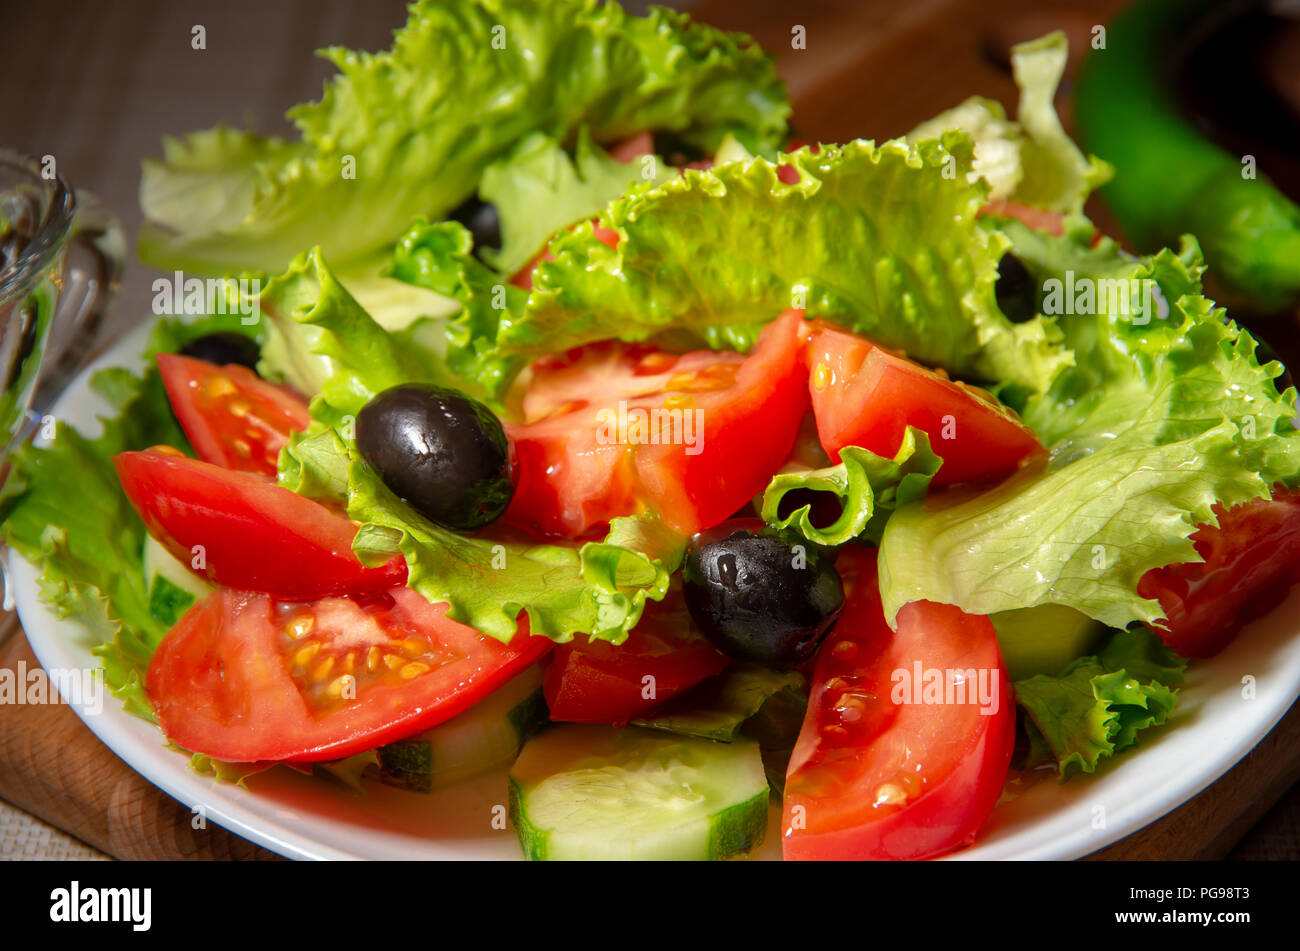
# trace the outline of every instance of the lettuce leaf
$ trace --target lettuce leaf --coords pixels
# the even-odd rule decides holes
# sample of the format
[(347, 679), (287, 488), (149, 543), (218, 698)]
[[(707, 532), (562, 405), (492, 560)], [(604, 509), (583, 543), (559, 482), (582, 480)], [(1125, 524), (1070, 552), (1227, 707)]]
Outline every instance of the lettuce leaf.
[(1093, 773), (1102, 758), (1116, 755), (1137, 744), (1141, 731), (1165, 723), (1175, 707), (1186, 663), (1149, 631), (1140, 627), (1116, 633), (1099, 655), (1079, 658), (1057, 676), (1039, 675), (1014, 683), (1017, 702), (1027, 715), (1026, 728), (1030, 733), (1031, 745), (1049, 750), (1057, 765), (1062, 781), (1077, 771)]
[(315, 500), (329, 502), (345, 502), (348, 494), (348, 444), (341, 433), (331, 426), (314, 423), (307, 432), (294, 434), (281, 451), (278, 461), (278, 484), (296, 493)]
[(1020, 203), (1065, 212), (1079, 212), (1090, 193), (1113, 177), (1113, 167), (1094, 156), (1084, 156), (1063, 129), (1053, 103), (1067, 63), (1068, 46), (1064, 32), (1057, 31), (1034, 41), (1012, 47), (1013, 74), (1021, 95), (1016, 122), (1008, 119), (999, 102), (975, 96), (916, 127), (907, 136), (912, 142), (939, 138), (946, 130), (959, 129), (969, 134), (976, 143), (971, 175), (984, 178), (990, 185), (990, 200), (1010, 199)]
[[(887, 520), (896, 508), (923, 497), (942, 460), (931, 451), (928, 434), (908, 425), (899, 449), (892, 461), (856, 446), (843, 447), (840, 464), (820, 469), (775, 475), (762, 495), (761, 517), (776, 528), (793, 530), (810, 542), (826, 546), (836, 546), (855, 539), (878, 545)], [(785, 495), (795, 489), (834, 493), (840, 503), (841, 515), (830, 525), (820, 529), (811, 522), (811, 504), (802, 505), (783, 518), (778, 515)]]
[(473, 254), (473, 239), (468, 229), (456, 222), (431, 223), (421, 217), (398, 241), (386, 272), (393, 277), (456, 299), (462, 305), (459, 315), (447, 326), (445, 356), (448, 367), (469, 383), (467, 391), (499, 408), (501, 394), (529, 358), (521, 354), (502, 354), (497, 345), (498, 331), (511, 317), (524, 311), (530, 293), (506, 281)]
[(537, 544), (495, 526), (476, 536), (464, 535), (441, 528), (421, 516), (387, 488), (354, 448), (349, 447), (347, 512), (362, 524), (352, 547), (364, 563), (381, 563), (400, 552), (408, 564), (408, 585), (432, 602), (449, 604), (448, 616), (507, 643), (515, 635), (518, 615), (526, 611), (530, 632), (564, 642), (579, 633), (620, 644), (639, 620), (647, 598), (661, 600), (667, 592), (671, 573), (680, 565), (687, 540), (650, 515), (613, 519), (607, 539), (580, 545)]
[(389, 50), (373, 54), (332, 47), (320, 53), (338, 69), (319, 100), (289, 110), (301, 138), (293, 142), (220, 127), (165, 141), (163, 157), (144, 162), (140, 201), (147, 218), (138, 239), (141, 258), (155, 266), (216, 274), (243, 269), (279, 273), (300, 250), (320, 244), (334, 263), (346, 270), (393, 243), (417, 214), (439, 219), (475, 192), (481, 171), (533, 131), (568, 145), (584, 125), (599, 142), (611, 142), (643, 130), (664, 130), (710, 151), (730, 132), (753, 149), (776, 149), (784, 139), (789, 106), (771, 59), (747, 37), (694, 23), (683, 13), (655, 8), (645, 17), (630, 17), (616, 4), (591, 0), (416, 0)]
[(269, 334), (259, 367), (265, 375), (285, 380), (304, 393), (315, 394), (311, 403), (312, 418), (331, 425), (355, 416), (374, 395), (396, 384), (414, 381), (447, 383), (449, 377), (438, 355), (422, 345), (409, 333), (389, 333), (367, 313), (333, 273), (318, 247), (295, 258), (286, 272), (270, 281), (262, 293), (259, 306)]
[[(102, 370), (92, 378), (91, 387), (112, 409), (102, 420), (102, 434), (91, 439), (63, 422), (56, 422), (53, 437), (46, 446), (24, 445), (12, 457), (12, 471), (0, 495), (0, 534), (9, 547), (39, 567), (40, 598), (60, 617), (80, 617), (102, 641), (94, 650), (104, 668), (106, 684), (131, 713), (153, 720), (153, 711), (143, 688), (144, 673), (155, 648), (168, 631), (166, 622), (153, 614), (143, 563), (145, 528), (120, 486), (111, 458), (119, 452), (166, 444), (190, 453), (189, 444), (173, 417), (157, 369), (152, 365), (141, 375), (120, 367)], [(211, 318), (189, 325), (167, 320), (160, 324), (149, 345), (148, 353), (176, 349), (190, 338), (239, 322), (223, 318)]]
[(1094, 293), (1096, 313), (1063, 316), (1060, 323), (1076, 364), (1058, 376), (1048, 392), (1027, 402), (1021, 415), (1050, 449), (1050, 464), (1021, 471), (991, 491), (950, 491), (898, 509), (885, 529), (878, 562), (886, 616), (892, 619), (901, 605), (919, 598), (954, 604), (971, 613), (985, 614), (1048, 603), (1066, 604), (1114, 628), (1161, 620), (1160, 603), (1137, 596), (1137, 582), (1150, 569), (1199, 559), (1189, 537), (1199, 524), (1218, 524), (1212, 508), (1216, 501), (1227, 507), (1269, 495), (1273, 484), (1300, 484), (1300, 435), (1290, 422), (1296, 414), (1294, 388), (1280, 394), (1274, 383), (1282, 365), (1258, 363), (1254, 339), (1200, 293), (1201, 255), (1194, 241), (1186, 238), (1180, 251), (1133, 259), (1107, 239), (1091, 249), (1092, 229), (1076, 229), (1059, 239), (1006, 222), (1017, 255), (1039, 281), (1102, 288), (1101, 280), (1123, 278), (1116, 294)]
[(477, 195), (496, 207), (502, 234), (502, 247), (498, 250), (487, 248), (481, 251), (483, 259), (502, 275), (511, 276), (545, 248), (552, 235), (578, 221), (596, 216), (608, 203), (623, 194), (633, 182), (661, 182), (677, 176), (677, 170), (652, 154), (627, 164), (614, 159), (592, 142), (585, 128), (581, 130), (572, 157), (555, 140), (538, 132), (523, 140), (513, 152), (484, 169)]
[(1029, 393), (1041, 392), (1070, 359), (1053, 321), (1040, 318), (1014, 325), (997, 310), (993, 288), (1006, 239), (975, 222), (988, 187), (953, 172), (970, 166), (972, 144), (963, 133), (946, 133), (941, 143), (863, 142), (801, 150), (781, 158), (800, 174), (795, 185), (779, 181), (777, 166), (761, 158), (732, 162), (665, 182), (639, 185), (607, 208), (599, 221), (621, 235), (616, 250), (596, 239), (589, 221), (556, 236), (548, 246), (554, 258), (537, 266), (532, 294), (514, 293), (474, 261), (454, 233), (425, 226), (404, 238), (391, 272), (460, 299), (465, 309), (449, 328), (448, 363), (498, 393), (525, 358), (611, 337), (634, 341), (672, 332), (718, 347), (748, 350), (764, 324), (787, 308), (798, 305), (954, 374), (1001, 382)]

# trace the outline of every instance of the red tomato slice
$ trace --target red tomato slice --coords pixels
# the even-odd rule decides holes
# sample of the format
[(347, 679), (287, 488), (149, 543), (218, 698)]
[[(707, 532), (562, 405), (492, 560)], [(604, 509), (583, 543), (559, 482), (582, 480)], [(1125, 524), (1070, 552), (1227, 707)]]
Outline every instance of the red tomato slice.
[[(809, 707), (789, 765), (785, 789), (783, 850), (785, 859), (840, 860), (877, 859), (911, 860), (934, 857), (969, 843), (992, 809), (1003, 787), (1014, 744), (1015, 704), (992, 624), (985, 617), (969, 615), (952, 606), (916, 601), (899, 611), (897, 635), (884, 622), (872, 550), (843, 548), (836, 565), (851, 588), (844, 611), (817, 656)], [(928, 675), (964, 671), (973, 696), (950, 692), (924, 693)]]
[(357, 528), (348, 518), (276, 484), (265, 477), (236, 472), (175, 454), (151, 451), (120, 453), (113, 461), (124, 491), (144, 521), (149, 533), (185, 564), (194, 567), (201, 548), (202, 568), (196, 572), (219, 585), (273, 594), (282, 598), (306, 598), (380, 590), (405, 583), (407, 566), (399, 555), (378, 568), (365, 568), (350, 549)]
[(572, 642), (558, 645), (544, 679), (544, 692), (552, 720), (568, 722), (624, 725), (629, 721), (646, 715), (683, 691), (722, 671), (730, 661), (694, 629), (682, 599), (671, 594), (665, 602), (647, 602), (642, 619), (620, 646), (603, 641)]
[(307, 403), (295, 393), (265, 381), (245, 367), (237, 365), (220, 366), (201, 360), (174, 354), (158, 354), (157, 363), (172, 409), (200, 459), (233, 470), (276, 475), (278, 454), (293, 432), (305, 430), (310, 423)]
[(821, 323), (808, 344), (806, 357), (812, 403), (822, 447), (838, 463), (842, 447), (856, 445), (890, 459), (898, 452), (908, 424), (928, 432), (934, 452), (944, 459), (934, 481), (935, 486), (971, 481), (998, 481), (1015, 471), (1026, 458), (1044, 451), (1037, 438), (1010, 409), (1003, 407), (982, 390), (962, 384), (877, 346), (867, 339)]
[(1146, 572), (1136, 589), (1143, 598), (1159, 599), (1167, 620), (1153, 629), (1171, 648), (1184, 657), (1208, 657), (1223, 649), (1248, 622), (1271, 611), (1284, 598), (1291, 585), (1300, 579), (1300, 491), (1278, 490), (1271, 500), (1259, 499), (1227, 509), (1215, 504), (1219, 527), (1203, 525), (1190, 537), (1203, 562), (1177, 564)]
[(506, 518), (533, 531), (576, 538), (601, 530), (611, 518), (649, 509), (688, 535), (726, 519), (766, 485), (790, 452), (809, 401), (800, 355), (805, 331), (801, 312), (789, 311), (765, 328), (751, 356), (703, 351), (678, 356), (640, 345), (601, 343), (537, 362), (523, 399), (525, 422), (506, 426), (516, 451), (520, 479)]
[(278, 602), (266, 595), (225, 589), (217, 591), (190, 609), (162, 641), (149, 664), (145, 685), (165, 735), (183, 748), (230, 762), (313, 761), (345, 757), (429, 728), (460, 713), (541, 658), (553, 644), (546, 638), (528, 636), (526, 615), (509, 646), (447, 618), (445, 605), (432, 605), (410, 588), (399, 587), (366, 602), (343, 597), (303, 603)]

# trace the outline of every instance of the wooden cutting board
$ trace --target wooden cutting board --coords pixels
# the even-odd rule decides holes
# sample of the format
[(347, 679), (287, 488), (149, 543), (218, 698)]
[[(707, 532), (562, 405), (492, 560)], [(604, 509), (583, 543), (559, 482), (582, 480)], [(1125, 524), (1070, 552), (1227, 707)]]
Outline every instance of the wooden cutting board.
[[(1067, 30), (1074, 52), (1085, 49), (1093, 26), (1104, 23), (1122, 3), (1115, 0), (1065, 0), (1050, 7), (1018, 0), (993, 4), (980, 0), (853, 0), (792, 4), (785, 0), (707, 0), (694, 6), (695, 16), (718, 26), (750, 32), (774, 54), (791, 91), (800, 138), (830, 141), (862, 136), (880, 139), (900, 134), (921, 121), (977, 92), (1013, 106), (1017, 96), (1005, 61), (1010, 44), (1059, 28)], [(54, 705), (0, 707), (0, 797), (109, 854), (122, 859), (275, 859), (275, 855), (210, 823), (203, 830), (192, 829), (190, 811), (139, 776), (94, 737), (66, 706)], [(1095, 855), (1107, 859), (1221, 859), (1300, 776), (1300, 708), (1294, 708), (1249, 756), (1204, 793), (1148, 827)], [(37, 664), (24, 635), (18, 631), (0, 642), (0, 667)], [(286, 51), (302, 45), (291, 21), (278, 41)], [(1087, 210), (1104, 229), (1116, 233), (1104, 209), (1094, 203)], [(1068, 97), (1057, 102), (1069, 123)], [(287, 55), (284, 68), (298, 68)], [(113, 189), (90, 182), (111, 196)], [(152, 139), (140, 154), (157, 147)], [(348, 38), (333, 34), (330, 43)]]
[[(276, 855), (209, 822), (203, 830), (192, 829), (192, 811), (151, 784), (102, 744), (66, 705), (58, 704), (0, 706), (0, 797), (107, 854), (122, 859), (278, 859)], [(40, 666), (20, 628), (0, 644), (0, 667), (18, 671), (21, 662), (28, 671)]]

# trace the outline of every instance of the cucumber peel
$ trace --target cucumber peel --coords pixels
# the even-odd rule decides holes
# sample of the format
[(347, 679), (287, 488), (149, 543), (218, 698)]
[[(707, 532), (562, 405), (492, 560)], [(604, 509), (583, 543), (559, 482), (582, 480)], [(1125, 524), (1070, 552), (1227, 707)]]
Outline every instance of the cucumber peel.
[(550, 728), (527, 743), (510, 773), (510, 813), (526, 858), (533, 860), (712, 860), (729, 858), (749, 852), (761, 843), (767, 826), (769, 791), (758, 742), (742, 737), (728, 744), (635, 728), (566, 725)]

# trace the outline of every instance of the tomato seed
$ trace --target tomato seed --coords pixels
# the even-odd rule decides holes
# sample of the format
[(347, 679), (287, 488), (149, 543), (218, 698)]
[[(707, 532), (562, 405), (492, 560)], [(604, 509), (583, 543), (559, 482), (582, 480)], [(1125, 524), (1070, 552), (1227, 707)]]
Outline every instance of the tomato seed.
[(429, 665), (418, 661), (414, 661), (402, 667), (399, 672), (399, 676), (407, 680), (412, 679), (420, 674), (426, 672), (430, 669)]

